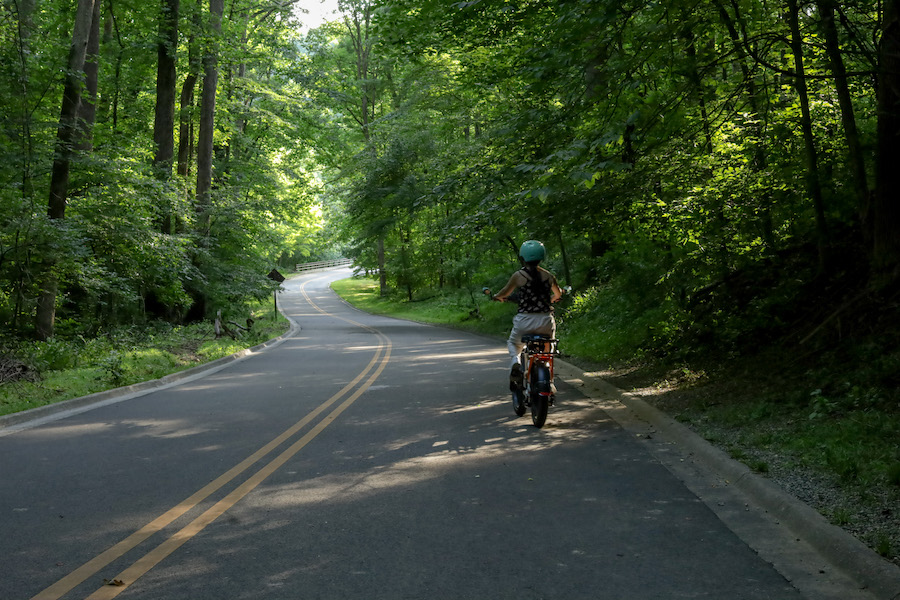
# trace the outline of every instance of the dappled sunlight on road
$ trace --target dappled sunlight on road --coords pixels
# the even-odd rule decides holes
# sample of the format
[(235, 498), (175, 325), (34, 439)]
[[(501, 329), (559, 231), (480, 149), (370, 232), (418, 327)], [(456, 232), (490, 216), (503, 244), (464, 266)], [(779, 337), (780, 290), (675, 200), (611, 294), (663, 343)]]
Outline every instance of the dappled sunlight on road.
[[(669, 539), (673, 545), (690, 520), (666, 521), (670, 504), (683, 504), (693, 499), (671, 496), (649, 485), (637, 504), (620, 510), (616, 519), (608, 522), (598, 517), (615, 509), (622, 483), (620, 479), (629, 469), (660, 469), (641, 448), (621, 446), (622, 432), (596, 404), (562, 386), (559, 402), (543, 430), (532, 427), (529, 415), (515, 419), (506, 393), (498, 393), (468, 402), (454, 402), (444, 406), (407, 400), (409, 404), (400, 405), (386, 393), (369, 400), (380, 404), (379, 410), (360, 412), (345, 420), (330, 444), (312, 455), (299, 456), (262, 484), (196, 540), (206, 553), (183, 556), (170, 575), (189, 588), (203, 588), (196, 576), (249, 582), (270, 593), (315, 581), (333, 591), (371, 585), (385, 568), (390, 571), (411, 555), (422, 559), (431, 580), (441, 577), (439, 563), (452, 529), (471, 542), (471, 560), (455, 551), (456, 560), (497, 570), (499, 557), (479, 556), (481, 550), (493, 552), (508, 545), (496, 536), (509, 536), (516, 548), (529, 538), (533, 518), (554, 522), (557, 516), (547, 503), (582, 516), (586, 533), (571, 532), (555, 541), (542, 536), (541, 547), (558, 549), (551, 562), (542, 561), (547, 576), (565, 579), (570, 571), (586, 578), (609, 559), (634, 569), (647, 549), (621, 541), (648, 522), (660, 532), (654, 552), (661, 552)], [(232, 568), (275, 540), (280, 550), (260, 572)], [(571, 469), (577, 447), (601, 450), (583, 475)], [(415, 580), (400, 572), (391, 589), (398, 593)], [(594, 539), (598, 536), (616, 538), (616, 547), (608, 547)], [(217, 558), (231, 566), (210, 572), (210, 564)], [(354, 540), (368, 540), (366, 547), (353, 548)], [(548, 471), (545, 460), (552, 455), (555, 464)], [(344, 580), (334, 580), (330, 573), (344, 573)], [(152, 592), (153, 574), (144, 585)]]
[(367, 345), (363, 346), (342, 346), (342, 352), (344, 353), (359, 352), (363, 351), (368, 352), (374, 352), (380, 348), (376, 345)]
[[(420, 407), (421, 412), (434, 414), (428, 421), (440, 423), (442, 419), (453, 419), (456, 423), (395, 438), (378, 445), (368, 445), (354, 450), (352, 446), (333, 451), (331, 458), (343, 467), (299, 481), (261, 485), (256, 492), (268, 508), (288, 510), (344, 502), (368, 502), (378, 495), (398, 493), (411, 487), (428, 486), (429, 482), (466, 473), (477, 479), (506, 462), (559, 447), (586, 443), (597, 437), (599, 430), (614, 427), (609, 417), (588, 399), (577, 399), (575, 394), (566, 394), (564, 406), (554, 407), (544, 429), (539, 430), (531, 426), (529, 415), (517, 419), (512, 415), (497, 416), (511, 403), (504, 396), (494, 396), (472, 404), (458, 404), (442, 407)], [(348, 421), (350, 427), (374, 427), (376, 422), (355, 418)], [(471, 421), (459, 434), (460, 440), (447, 436), (446, 431), (459, 431), (460, 419)], [(385, 420), (396, 420), (396, 416), (385, 415)], [(297, 471), (287, 471), (288, 476), (298, 475)]]
[(496, 410), (498, 406), (505, 404), (507, 403), (499, 399), (496, 399), (488, 401), (483, 401), (471, 404), (462, 405), (458, 405), (450, 407), (432, 409), (439, 414), (453, 414), (489, 410)]
[[(468, 340), (459, 338), (446, 338), (439, 340), (430, 340), (428, 344), (429, 347), (458, 344), (463, 343), (468, 344), (472, 343)], [(409, 352), (416, 352), (413, 350), (409, 350)]]
[[(547, 444), (530, 436), (491, 438), (479, 446), (455, 445), (446, 440), (433, 440), (429, 445), (439, 444), (436, 450), (388, 464), (378, 465), (347, 473), (323, 475), (295, 483), (276, 485), (261, 485), (257, 493), (264, 496), (266, 505), (272, 508), (292, 508), (344, 501), (365, 502), (370, 495), (388, 493), (394, 489), (426, 485), (430, 482), (460, 468), (475, 467), (486, 461), (495, 462), (512, 452), (532, 452), (548, 449)], [(348, 460), (364, 463), (376, 461), (376, 455), (364, 457), (348, 457)], [(407, 448), (409, 444), (401, 443), (398, 448)]]
[(215, 452), (223, 450), (226, 446), (219, 444), (215, 444), (206, 446), (194, 448), (193, 451), (198, 452)]
[(103, 422), (93, 422), (73, 425), (59, 425), (52, 427), (43, 428), (32, 433), (33, 437), (39, 440), (49, 440), (54, 438), (77, 437), (88, 435), (95, 435), (108, 433), (114, 424)]
[(430, 434), (422, 433), (397, 440), (393, 442), (386, 444), (386, 449), (389, 451), (396, 451), (410, 446), (428, 441), (434, 437)]
[(471, 366), (478, 365), (492, 366), (497, 364), (497, 360), (495, 356), (485, 355), (484, 353), (477, 355), (470, 352), (428, 354), (422, 353), (408, 359), (404, 359), (397, 362), (411, 362), (419, 365), (423, 361), (431, 361), (437, 363), (453, 364), (455, 369), (459, 368), (463, 365), (467, 365)]
[[(129, 507), (112, 518), (97, 518), (88, 531), (72, 519), (68, 534), (78, 546), (89, 540), (91, 547), (109, 547), (151, 525), (160, 548), (174, 540), (191, 540), (164, 562), (164, 567), (140, 576), (143, 593), (153, 597), (160, 585), (183, 592), (182, 597), (200, 597), (206, 580), (244, 590), (275, 591), (329, 571), (371, 577), (381, 566), (358, 560), (352, 545), (356, 530), (384, 529), (385, 534), (360, 539), (388, 539), (394, 553), (404, 553), (404, 536), (393, 535), (396, 526), (409, 528), (426, 552), (437, 551), (423, 526), (442, 533), (446, 510), (465, 527), (488, 515), (503, 521), (559, 498), (559, 481), (579, 483), (582, 475), (568, 476), (563, 462), (544, 468), (549, 457), (587, 443), (609, 424), (589, 415), (590, 405), (573, 398), (554, 407), (543, 431), (531, 426), (530, 416), (515, 419), (506, 385), (506, 352), (504, 344), (422, 331), (421, 326), (393, 321), (375, 328), (339, 325), (320, 329), (321, 319), (308, 319), (309, 327), (279, 346), (279, 350), (202, 380), (187, 382), (147, 403), (118, 406), (105, 421), (89, 425), (53, 426), (32, 431), (31, 436), (66, 438), (69, 448), (96, 446), (94, 463), (106, 466), (99, 474), (69, 468), (67, 487), (93, 509), (92, 497), (102, 489), (100, 507)], [(277, 559), (255, 571), (242, 566), (263, 546)], [(129, 447), (131, 459), (121, 460), (101, 448)], [(165, 490), (156, 489), (163, 473), (175, 473)], [(580, 491), (572, 491), (569, 500), (581, 506)], [(49, 559), (35, 556), (30, 563), (47, 563)], [(43, 508), (50, 515), (58, 509), (51, 505)], [(344, 562), (333, 560), (346, 551)], [(377, 555), (382, 548), (366, 548)]]
[(140, 420), (120, 420), (117, 425), (126, 428), (124, 435), (128, 437), (149, 437), (165, 439), (171, 439), (187, 437), (208, 433), (215, 430), (212, 426), (198, 426), (193, 422), (182, 419), (144, 419)]
[(404, 352), (412, 357), (402, 360), (416, 362), (421, 360), (448, 361), (454, 363), (454, 368), (459, 368), (455, 365), (468, 364), (473, 364), (496, 365), (499, 356), (506, 356), (505, 350), (486, 350), (480, 349), (477, 353), (470, 350), (464, 350), (453, 352), (442, 351), (431, 348), (423, 348), (416, 350), (408, 350)]

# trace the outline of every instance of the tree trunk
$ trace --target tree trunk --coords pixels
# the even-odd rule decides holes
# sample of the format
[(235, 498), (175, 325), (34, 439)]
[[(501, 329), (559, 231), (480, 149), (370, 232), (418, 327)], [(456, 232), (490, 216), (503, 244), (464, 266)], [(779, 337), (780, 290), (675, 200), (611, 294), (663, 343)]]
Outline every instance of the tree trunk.
[[(170, 180), (174, 156), (174, 133), (175, 121), (174, 117), (176, 86), (176, 58), (178, 39), (179, 0), (162, 0), (159, 21), (159, 39), (157, 45), (158, 62), (157, 67), (156, 96), (154, 127), (154, 143), (156, 147), (153, 162), (157, 177), (162, 181)], [(158, 224), (162, 233), (172, 234), (172, 213), (171, 206), (168, 202), (162, 209)]]
[(197, 148), (197, 177), (195, 210), (200, 214), (199, 225), (202, 233), (207, 233), (209, 218), (210, 193), (212, 181), (212, 171), (215, 106), (218, 72), (217, 54), (218, 50), (218, 42), (214, 39), (220, 34), (222, 16), (224, 9), (224, 0), (210, 0), (210, 20), (209, 24), (214, 40), (206, 51), (203, 59), (204, 73), (201, 96), (200, 118)]
[(900, 97), (900, 0), (884, 0), (883, 27), (879, 52), (879, 74), (877, 96), (877, 109), (878, 113), (876, 175), (877, 179), (871, 218), (873, 239), (873, 265), (877, 274), (881, 276), (897, 277), (896, 269), (900, 263), (900, 185)]
[(832, 73), (835, 80), (835, 87), (839, 103), (845, 138), (848, 149), (849, 169), (862, 225), (865, 230), (868, 213), (869, 191), (867, 180), (865, 161), (860, 142), (851, 95), (848, 85), (847, 74), (840, 48), (834, 14), (836, 5), (835, 0), (818, 0), (817, 4), (821, 18), (823, 33)]
[[(19, 36), (17, 52), (17, 75), (20, 85), (21, 100), (18, 104), (16, 120), (20, 122), (20, 132), (22, 143), (20, 150), (22, 158), (21, 183), (22, 197), (31, 197), (34, 190), (34, 182), (33, 173), (34, 157), (31, 131), (32, 115), (27, 99), (29, 95), (29, 80), (27, 75), (29, 67), (29, 57), (34, 55), (31, 38), (34, 32), (33, 16), (36, 8), (36, 0), (21, 0), (18, 4), (18, 28)], [(17, 316), (17, 312), (13, 313), (13, 321)]]
[[(94, 11), (94, 0), (79, 0), (76, 12), (72, 40), (69, 53), (53, 164), (51, 172), (50, 189), (47, 215), (52, 220), (64, 219), (68, 192), (70, 164), (79, 132), (78, 113), (80, 103), (85, 60)], [(37, 338), (43, 340), (52, 337), (54, 328), (56, 299), (58, 287), (56, 276), (54, 272), (55, 258), (51, 255), (45, 260), (35, 322)]]
[(91, 152), (93, 148), (93, 129), (96, 119), (96, 107), (98, 92), (100, 49), (100, 22), (101, 2), (97, 0), (94, 4), (92, 19), (84, 66), (85, 82), (84, 80), (85, 92), (82, 96), (78, 112), (78, 119), (80, 124), (79, 141), (76, 148), (83, 152)]
[(198, 11), (193, 9), (188, 45), (188, 59), (189, 71), (183, 84), (180, 96), (179, 125), (179, 143), (177, 163), (177, 174), (183, 177), (187, 177), (193, 149), (193, 127), (192, 110), (194, 102), (194, 92), (200, 68), (200, 62), (197, 56), (197, 50), (196, 35), (200, 28)]
[(703, 83), (702, 78), (698, 69), (698, 59), (696, 47), (696, 39), (690, 26), (681, 29), (680, 35), (686, 44), (685, 50), (688, 58), (687, 73), (687, 78), (695, 91), (700, 111), (702, 128), (704, 133), (704, 151), (708, 154), (712, 154), (713, 150), (713, 142), (707, 107), (706, 94)]
[(380, 296), (386, 296), (388, 291), (387, 288), (387, 282), (385, 266), (385, 259), (384, 238), (382, 235), (378, 240), (378, 256), (379, 276)]
[[(230, 135), (225, 150), (225, 158), (226, 168), (230, 168), (231, 163), (240, 159), (242, 155), (243, 134), (246, 130), (247, 123), (243, 112), (239, 112), (235, 120), (234, 127), (235, 135)], [(242, 56), (247, 54), (247, 47), (249, 39), (249, 25), (250, 17), (245, 9), (241, 9), (238, 17), (242, 24), (242, 31), (239, 46)], [(235, 86), (235, 77), (233, 71), (229, 68), (227, 85), (229, 105), (232, 105)], [(247, 66), (245, 60), (240, 61), (237, 71), (237, 82), (241, 81), (245, 78)], [(245, 109), (249, 109), (252, 104), (252, 94), (244, 99), (243, 104)]]
[(110, 2), (103, 4), (103, 0), (98, 0), (104, 8), (104, 16), (102, 43), (104, 47), (115, 40), (117, 47), (114, 71), (113, 85), (104, 87), (103, 92), (104, 96), (110, 96), (110, 99), (104, 99), (101, 104), (109, 114), (109, 118), (112, 122), (112, 133), (117, 134), (119, 101), (121, 94), (121, 74), (124, 57), (125, 47), (119, 31), (114, 10), (114, 3)]
[[(216, 96), (218, 75), (218, 60), (219, 38), (224, 10), (224, 0), (209, 0), (209, 24), (207, 33), (210, 38), (205, 49), (202, 61), (204, 72), (201, 94), (199, 127), (197, 146), (197, 170), (196, 197), (194, 207), (197, 217), (196, 230), (203, 240), (200, 244), (206, 244), (206, 239), (209, 234), (214, 133)], [(188, 313), (188, 319), (204, 319), (207, 307), (207, 297), (205, 292), (200, 289), (193, 289), (190, 293), (194, 302)]]
[(34, 29), (33, 16), (36, 8), (37, 0), (20, 0), (17, 4), (18, 13), (19, 35), (21, 42), (30, 39)]
[(197, 76), (193, 72), (186, 77), (181, 90), (180, 99), (179, 122), (179, 143), (177, 163), (177, 172), (179, 176), (187, 177), (189, 173), (189, 166), (192, 158), (193, 122), (191, 115), (194, 99), (194, 90), (196, 86)]
[(787, 5), (788, 12), (787, 17), (791, 33), (790, 45), (794, 58), (795, 73), (794, 78), (795, 86), (801, 105), (801, 128), (805, 146), (807, 190), (811, 197), (816, 218), (816, 233), (818, 252), (819, 268), (822, 273), (827, 272), (827, 250), (828, 230), (821, 187), (821, 183), (818, 171), (818, 159), (812, 127), (812, 123), (803, 58), (803, 40), (799, 25), (798, 5), (797, 0), (788, 0)]
[(70, 164), (73, 154), (73, 147), (79, 131), (78, 112), (81, 100), (82, 84), (86, 54), (93, 16), (94, 0), (79, 0), (68, 61), (53, 165), (51, 173), (50, 194), (48, 209), (48, 216), (52, 219), (64, 218), (68, 189)]
[(156, 148), (153, 163), (163, 181), (169, 178), (174, 155), (174, 120), (176, 77), (176, 55), (178, 39), (179, 0), (162, 0), (159, 27), (159, 38), (157, 46), (158, 63), (156, 87), (156, 98), (154, 128), (154, 141)]
[(374, 9), (371, 0), (356, 0), (352, 2), (344, 0), (338, 3), (341, 9), (349, 12), (344, 19), (345, 25), (353, 44), (356, 56), (356, 72), (357, 80), (361, 87), (359, 120), (364, 138), (369, 144), (371, 133), (370, 129), (375, 105), (374, 94), (374, 87), (370, 73), (370, 59), (373, 42), (370, 32), (371, 20)]
[(35, 323), (35, 331), (36, 337), (43, 342), (52, 337), (54, 332), (56, 300), (58, 289), (58, 282), (55, 274), (51, 271), (53, 263), (49, 261), (45, 265), (46, 272), (42, 274), (43, 279), (41, 283), (37, 305)]
[[(371, 113), (375, 106), (372, 78), (370, 71), (370, 58), (373, 40), (370, 35), (370, 29), (373, 6), (371, 0), (338, 0), (339, 9), (345, 12), (344, 23), (353, 44), (356, 57), (356, 71), (357, 81), (360, 85), (359, 112), (357, 119), (368, 150), (374, 157), (376, 148), (372, 142), (371, 126), (372, 118)], [(385, 263), (384, 232), (379, 237), (377, 251), (380, 280), (380, 296), (388, 295)]]
[(562, 258), (564, 271), (563, 272), (566, 284), (572, 285), (572, 281), (569, 261), (562, 233), (562, 228), (557, 229), (557, 237)]

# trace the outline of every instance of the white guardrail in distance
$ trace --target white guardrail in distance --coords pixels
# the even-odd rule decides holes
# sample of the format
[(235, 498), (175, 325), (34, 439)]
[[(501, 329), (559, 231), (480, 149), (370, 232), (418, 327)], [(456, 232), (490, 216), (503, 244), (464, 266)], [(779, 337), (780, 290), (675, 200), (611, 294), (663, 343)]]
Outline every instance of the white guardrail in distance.
[(352, 259), (333, 259), (335, 260), (320, 261), (298, 264), (295, 265), (295, 272), (304, 272), (340, 266), (347, 266), (352, 264)]

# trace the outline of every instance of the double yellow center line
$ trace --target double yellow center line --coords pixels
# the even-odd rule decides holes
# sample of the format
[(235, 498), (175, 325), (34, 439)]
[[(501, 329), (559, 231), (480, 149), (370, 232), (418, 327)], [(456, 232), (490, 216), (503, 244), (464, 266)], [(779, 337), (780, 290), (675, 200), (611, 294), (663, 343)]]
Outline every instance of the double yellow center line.
[(232, 491), (191, 522), (143, 556), (111, 580), (115, 585), (105, 585), (89, 596), (87, 600), (105, 600), (116, 596), (237, 503), (295, 455), (326, 428), (367, 390), (381, 374), (389, 361), (392, 347), (390, 340), (376, 329), (345, 318), (330, 314), (318, 307), (306, 293), (307, 280), (301, 287), (301, 292), (312, 307), (322, 314), (335, 317), (371, 331), (380, 339), (375, 354), (365, 368), (352, 381), (309, 414), (251, 455), (180, 503), (33, 597), (32, 600), (58, 600), (74, 588), (178, 519), (304, 429), (335, 404), (341, 402), (305, 434), (268, 462)]

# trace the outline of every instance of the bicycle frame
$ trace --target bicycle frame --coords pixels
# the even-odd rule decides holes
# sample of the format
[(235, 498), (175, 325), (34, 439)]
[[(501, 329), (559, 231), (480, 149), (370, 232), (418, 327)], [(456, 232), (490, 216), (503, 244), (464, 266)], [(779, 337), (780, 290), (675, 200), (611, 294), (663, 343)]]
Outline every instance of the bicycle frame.
[(558, 344), (559, 340), (541, 336), (529, 335), (522, 338), (526, 345), (524, 352), (527, 358), (527, 363), (524, 367), (524, 374), (526, 381), (530, 381), (530, 377), (535, 363), (544, 363), (549, 367), (550, 375), (550, 381), (554, 381), (555, 376), (554, 369), (554, 357), (559, 355)]
[(549, 407), (554, 404), (555, 394), (553, 383), (555, 375), (554, 370), (554, 357), (559, 354), (558, 349), (558, 340), (541, 335), (532, 334), (523, 336), (522, 341), (526, 344), (523, 353), (525, 358), (524, 381), (524, 389), (518, 390), (513, 390), (513, 403), (516, 414), (521, 417), (525, 410), (525, 406), (531, 406), (532, 420), (534, 425), (539, 428), (545, 423)]

